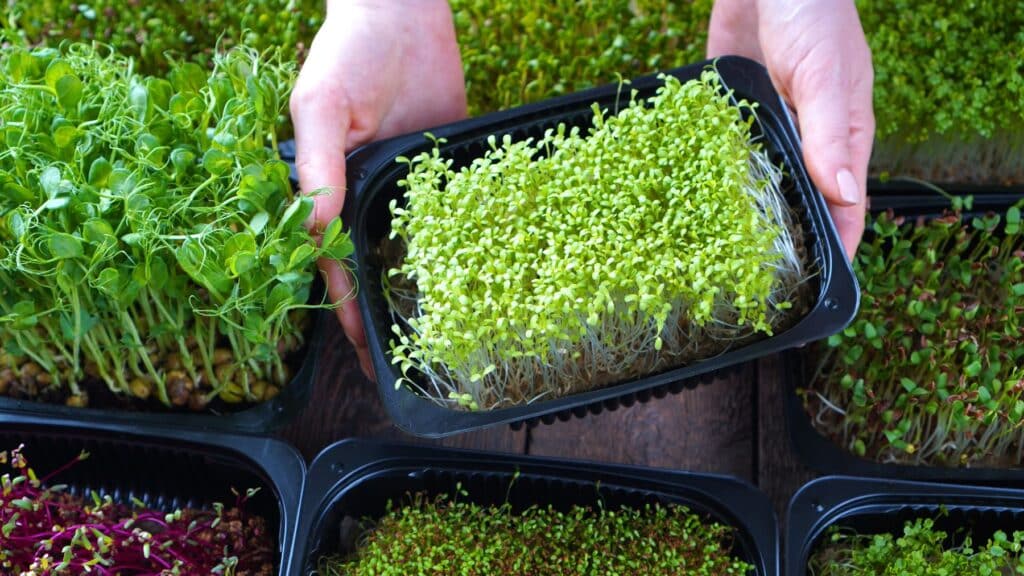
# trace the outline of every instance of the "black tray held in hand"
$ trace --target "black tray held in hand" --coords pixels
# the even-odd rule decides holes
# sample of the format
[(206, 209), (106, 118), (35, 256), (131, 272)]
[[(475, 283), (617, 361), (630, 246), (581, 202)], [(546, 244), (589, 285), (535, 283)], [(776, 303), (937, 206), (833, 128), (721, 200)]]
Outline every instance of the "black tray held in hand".
[[(408, 172), (408, 166), (395, 161), (400, 156), (411, 158), (435, 146), (422, 132), (366, 145), (351, 154), (347, 162), (348, 193), (344, 215), (354, 242), (358, 299), (381, 396), (394, 422), (402, 429), (421, 436), (436, 437), (498, 424), (581, 416), (603, 408), (612, 409), (693, 386), (680, 384), (775, 352), (824, 338), (844, 328), (858, 308), (859, 290), (824, 201), (808, 177), (803, 164), (799, 139), (783, 102), (774, 89), (765, 68), (755, 62), (737, 57), (726, 57), (666, 72), (684, 81), (697, 78), (711, 64), (735, 97), (758, 105), (753, 129), (761, 135), (771, 159), (784, 167), (783, 189), (801, 230), (807, 254), (807, 267), (810, 271), (808, 312), (795, 325), (773, 336), (726, 351), (715, 357), (666, 371), (566, 397), (487, 411), (462, 411), (443, 406), (405, 386), (394, 386), (402, 374), (391, 359), (392, 319), (381, 282), (388, 266), (376, 253), (381, 242), (391, 230), (390, 201), (405, 201), (398, 183)], [(456, 170), (486, 153), (488, 136), (512, 135), (513, 140), (542, 137), (544, 131), (560, 125), (585, 128), (591, 124), (593, 103), (613, 112), (622, 95), (620, 85), (609, 85), (574, 94), (432, 129), (430, 133), (446, 142), (440, 145), (441, 156), (453, 159)], [(651, 97), (662, 83), (655, 75), (634, 79), (629, 86), (641, 98)]]

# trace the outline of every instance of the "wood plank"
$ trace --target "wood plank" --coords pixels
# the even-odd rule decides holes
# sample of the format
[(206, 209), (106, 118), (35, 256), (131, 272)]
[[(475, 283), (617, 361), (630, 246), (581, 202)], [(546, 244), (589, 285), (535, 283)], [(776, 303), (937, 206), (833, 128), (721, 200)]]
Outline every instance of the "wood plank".
[(353, 437), (369, 437), (416, 443), (436, 444), (464, 448), (523, 453), (526, 446), (526, 431), (514, 431), (507, 427), (499, 427), (460, 435), (438, 441), (420, 439), (402, 432), (392, 424), (378, 396), (376, 384), (366, 379), (360, 369), (353, 349), (339, 328), (328, 327), (321, 359), (320, 370), (309, 405), (296, 419), (294, 423), (282, 430), (279, 434), (283, 439), (291, 443), (310, 461), (324, 447), (338, 440)]
[(817, 476), (815, 472), (801, 463), (794, 452), (785, 421), (785, 395), (795, 375), (784, 374), (779, 356), (762, 358), (758, 363), (758, 414), (758, 485), (772, 500), (779, 518), (784, 524), (786, 508), (791, 497), (803, 484)]
[(530, 430), (528, 452), (535, 455), (554, 456), (734, 475), (752, 481), (755, 473), (754, 466), (754, 367), (750, 364), (730, 377), (643, 404), (573, 420), (538, 426)]

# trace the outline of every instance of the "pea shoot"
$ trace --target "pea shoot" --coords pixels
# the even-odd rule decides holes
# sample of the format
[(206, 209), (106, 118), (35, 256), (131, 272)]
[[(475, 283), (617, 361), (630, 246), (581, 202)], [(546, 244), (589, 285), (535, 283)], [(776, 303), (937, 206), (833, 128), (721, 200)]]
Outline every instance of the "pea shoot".
[(230, 403), (262, 401), (273, 397), (290, 378), (284, 356), (301, 346), (307, 309), (322, 304), (308, 301), (317, 258), (345, 259), (352, 249), (338, 219), (328, 226), (318, 244), (302, 225), (312, 209), (312, 198), (296, 196), (289, 182), (289, 167), (277, 157), (277, 138), (295, 69), (278, 55), (240, 47), (215, 55), (211, 71), (193, 62), (174, 62), (165, 76), (146, 76), (136, 72), (133, 61), (104, 46), (66, 42), (58, 48), (31, 48), (12, 43), (0, 49), (0, 274), (1, 393), (26, 398), (61, 401), (78, 406), (89, 404), (89, 391), (103, 385), (117, 397), (159, 401), (162, 405), (203, 410), (213, 398)]

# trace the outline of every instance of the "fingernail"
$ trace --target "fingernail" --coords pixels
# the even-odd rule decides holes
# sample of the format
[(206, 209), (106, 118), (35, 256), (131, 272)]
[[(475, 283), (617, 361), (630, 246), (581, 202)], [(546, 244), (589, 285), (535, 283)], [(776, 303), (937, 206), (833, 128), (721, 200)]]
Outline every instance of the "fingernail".
[(842, 169), (837, 174), (836, 178), (839, 189), (840, 198), (846, 203), (850, 205), (855, 205), (859, 203), (861, 199), (856, 181), (852, 173), (847, 169)]

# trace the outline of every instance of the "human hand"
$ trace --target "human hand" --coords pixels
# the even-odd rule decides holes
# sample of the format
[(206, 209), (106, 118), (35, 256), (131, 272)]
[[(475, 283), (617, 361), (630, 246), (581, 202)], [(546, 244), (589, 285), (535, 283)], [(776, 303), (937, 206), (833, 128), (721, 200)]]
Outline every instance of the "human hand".
[(707, 52), (709, 57), (733, 54), (748, 57), (766, 65), (776, 89), (795, 110), (802, 140), (804, 158), (809, 174), (828, 202), (833, 219), (848, 255), (852, 259), (862, 236), (866, 206), (866, 181), (875, 128), (872, 97), (873, 73), (871, 57), (853, 0), (716, 0), (711, 18)]
[[(315, 208), (309, 224), (317, 234), (342, 211), (346, 191), (345, 154), (356, 147), (372, 141), (458, 120), (466, 116), (466, 98), (462, 66), (450, 9), (446, 0), (328, 0), (325, 22), (314, 39), (290, 100), (296, 143), (296, 163), (301, 189), (306, 193), (324, 191), (315, 197)], [(348, 339), (357, 351), (362, 371), (372, 380), (374, 376), (363, 325), (355, 300), (352, 276), (336, 262), (324, 260), (319, 265), (325, 275), (330, 298), (335, 302), (345, 301), (336, 311)]]

